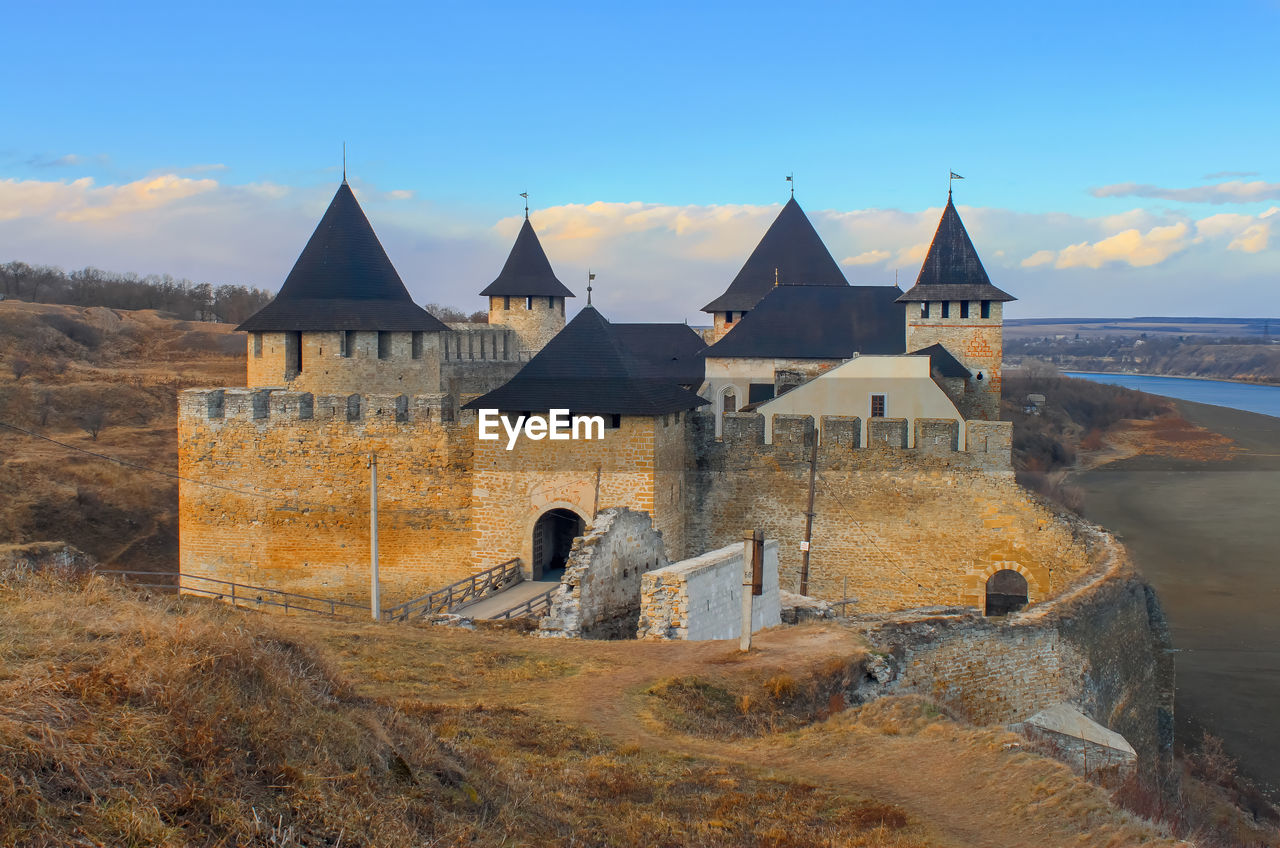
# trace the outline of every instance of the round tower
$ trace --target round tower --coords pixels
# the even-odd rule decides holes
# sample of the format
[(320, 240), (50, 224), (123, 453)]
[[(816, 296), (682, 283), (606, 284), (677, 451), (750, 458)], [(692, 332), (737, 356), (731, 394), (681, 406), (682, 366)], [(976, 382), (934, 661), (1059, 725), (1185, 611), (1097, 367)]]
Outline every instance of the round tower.
[(566, 299), (575, 296), (556, 276), (525, 211), (526, 216), (512, 249), (498, 277), (479, 294), (489, 298), (489, 324), (509, 327), (515, 332), (526, 357), (536, 354), (546, 343), (564, 328)]
[(949, 191), (947, 204), (915, 285), (897, 300), (906, 304), (906, 350), (911, 353), (940, 343), (971, 373), (959, 396), (954, 398), (966, 419), (999, 420), (1002, 375), (1002, 306), (1015, 298), (992, 285), (953, 203)]
[(356, 393), (427, 394), (440, 392), (440, 338), (449, 328), (414, 303), (344, 178), (326, 212), (275, 298), (236, 329), (248, 333), (247, 385), (252, 388), (277, 387), (316, 394), (340, 395)]

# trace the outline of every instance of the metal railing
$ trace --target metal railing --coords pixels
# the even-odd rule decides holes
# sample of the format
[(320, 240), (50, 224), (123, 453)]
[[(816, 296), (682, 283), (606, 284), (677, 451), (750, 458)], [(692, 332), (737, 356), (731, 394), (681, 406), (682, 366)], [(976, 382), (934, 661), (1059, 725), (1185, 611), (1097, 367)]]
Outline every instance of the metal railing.
[(552, 596), (557, 592), (560, 587), (558, 584), (556, 587), (506, 611), (491, 616), (489, 620), (506, 620), (528, 616), (542, 616), (547, 614), (550, 610)]
[[(369, 606), (350, 602), (315, 597), (188, 574), (97, 569), (95, 574), (128, 578), (127, 583), (132, 586), (200, 595), (226, 601), (239, 608), (258, 608), (269, 606), (281, 608), (286, 612), (302, 612), (334, 616), (360, 613), (368, 615)], [(173, 578), (175, 582), (151, 582), (131, 578)]]
[(444, 611), (460, 603), (472, 601), (494, 594), (522, 581), (523, 577), (518, 557), (427, 594), (382, 611), (383, 620), (404, 621), (414, 617), (421, 617)]

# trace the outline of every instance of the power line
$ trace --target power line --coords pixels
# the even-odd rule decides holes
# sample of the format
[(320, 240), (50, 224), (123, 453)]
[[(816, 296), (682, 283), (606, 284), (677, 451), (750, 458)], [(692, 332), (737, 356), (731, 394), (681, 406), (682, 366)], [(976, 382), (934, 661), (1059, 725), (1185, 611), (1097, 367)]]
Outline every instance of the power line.
[[(82, 448), (0, 420), (0, 426), (49, 443), (102, 460), (133, 469), (150, 473), (176, 480), (221, 490), (244, 496), (260, 498), (285, 504), (297, 510), (308, 509), (340, 511), (355, 515), (367, 515), (369, 510), (330, 504), (323, 504), (304, 501), (292, 501), (279, 495), (251, 489), (241, 489), (184, 476), (171, 471), (148, 466)], [(432, 512), (427, 509), (401, 508), (397, 509), (380, 509), (380, 513), (421, 513)]]

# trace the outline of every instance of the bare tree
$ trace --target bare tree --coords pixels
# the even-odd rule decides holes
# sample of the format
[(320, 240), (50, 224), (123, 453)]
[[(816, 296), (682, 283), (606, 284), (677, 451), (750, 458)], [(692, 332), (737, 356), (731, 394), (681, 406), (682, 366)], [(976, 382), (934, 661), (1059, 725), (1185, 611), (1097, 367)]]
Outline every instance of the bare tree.
[(52, 392), (43, 392), (36, 404), (36, 409), (37, 419), (41, 427), (46, 427), (54, 407)]
[(82, 411), (77, 419), (78, 425), (96, 441), (100, 432), (107, 425), (107, 413), (100, 405)]
[(23, 357), (12, 357), (9, 362), (10, 369), (14, 376), (15, 380), (21, 380), (30, 370), (32, 366), (31, 361)]

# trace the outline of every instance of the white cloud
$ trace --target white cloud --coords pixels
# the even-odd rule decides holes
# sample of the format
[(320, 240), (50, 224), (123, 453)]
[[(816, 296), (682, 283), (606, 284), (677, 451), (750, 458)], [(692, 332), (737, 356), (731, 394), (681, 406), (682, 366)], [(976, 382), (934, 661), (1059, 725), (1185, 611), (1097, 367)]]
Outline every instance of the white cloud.
[(196, 180), (168, 174), (119, 185), (111, 185), (95, 188), (91, 178), (83, 178), (68, 182), (25, 180), (0, 180), (0, 221), (18, 218), (50, 216), (68, 222), (101, 221), (160, 207), (217, 188), (217, 182), (211, 179)]
[(1054, 267), (1060, 269), (1078, 268), (1082, 267), (1096, 269), (1110, 263), (1127, 264), (1132, 267), (1145, 267), (1158, 264), (1187, 248), (1190, 227), (1185, 223), (1180, 222), (1169, 226), (1155, 227), (1144, 233), (1137, 229), (1129, 229), (1092, 243), (1084, 242), (1068, 246), (1059, 251)]
[(889, 259), (893, 254), (887, 250), (872, 249), (874, 250), (865, 251), (855, 256), (850, 256), (843, 259), (840, 264), (858, 266), (879, 264)]
[(1280, 184), (1257, 180), (1248, 182), (1234, 180), (1211, 185), (1182, 188), (1166, 188), (1148, 184), (1122, 183), (1097, 187), (1090, 190), (1091, 195), (1099, 198), (1116, 197), (1143, 197), (1195, 203), (1207, 203), (1214, 204), (1254, 202), (1267, 200), (1280, 199)]

